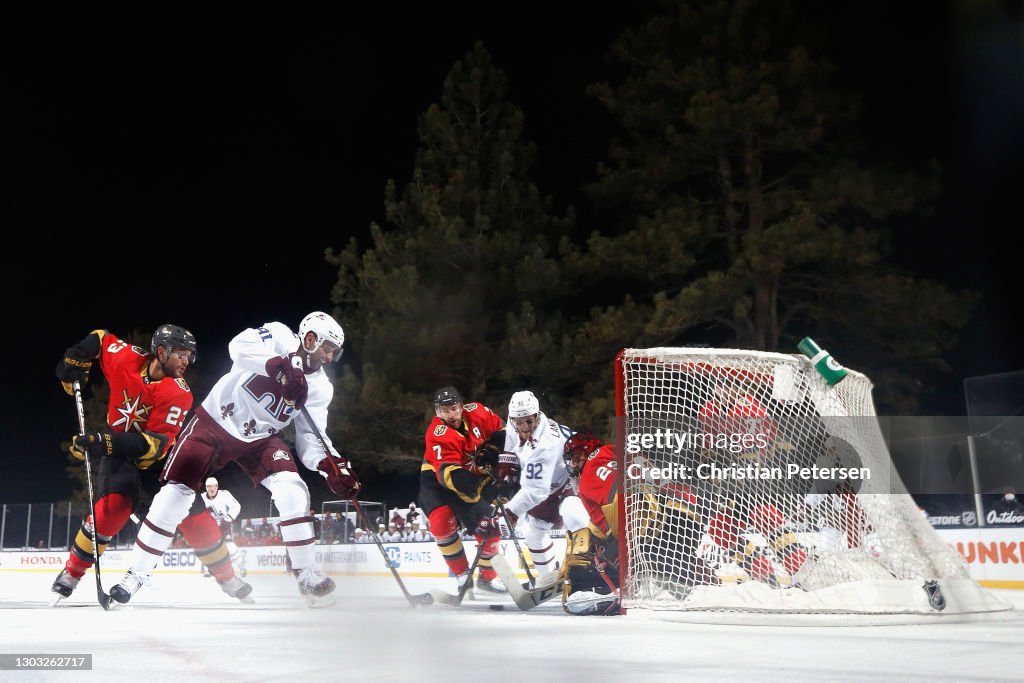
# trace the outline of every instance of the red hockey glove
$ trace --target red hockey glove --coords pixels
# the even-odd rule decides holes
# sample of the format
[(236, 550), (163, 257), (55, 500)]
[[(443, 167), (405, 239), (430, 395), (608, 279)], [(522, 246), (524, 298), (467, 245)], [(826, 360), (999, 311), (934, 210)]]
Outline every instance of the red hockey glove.
[(274, 357), (267, 361), (266, 366), (267, 375), (282, 385), (282, 395), (286, 402), (295, 405), (296, 409), (300, 409), (305, 403), (308, 393), (308, 387), (301, 363), (301, 359), (294, 353), (286, 357)]
[(360, 489), (361, 485), (348, 459), (338, 456), (327, 456), (318, 464), (317, 469), (323, 473), (326, 478), (328, 486), (334, 494), (342, 498), (349, 499), (354, 498)]
[(507, 501), (519, 490), (521, 469), (518, 457), (514, 454), (506, 452), (501, 452), (498, 457), (498, 463), (493, 475), (497, 488), (497, 498)]
[(474, 535), (483, 540), (501, 537), (500, 528), (496, 517), (485, 517), (479, 521), (474, 531)]

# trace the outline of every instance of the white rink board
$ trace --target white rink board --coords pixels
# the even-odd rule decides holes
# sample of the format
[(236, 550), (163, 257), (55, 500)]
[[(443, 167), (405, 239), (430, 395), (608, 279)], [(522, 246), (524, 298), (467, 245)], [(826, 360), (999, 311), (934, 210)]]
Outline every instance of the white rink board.
[[(390, 572), (378, 547), (373, 544), (316, 545), (317, 559), (331, 576), (391, 577)], [(384, 543), (383, 547), (401, 575), (406, 577), (435, 579), (433, 586), (451, 575), (436, 544), (432, 542), (415, 543)], [(10, 551), (0, 553), (0, 577), (10, 572), (51, 573), (55, 576), (63, 566), (67, 558), (67, 551)], [(250, 575), (273, 575), (284, 574), (286, 552), (284, 546), (239, 546), (244, 555), (247, 570)], [(193, 550), (185, 548), (167, 550), (154, 572), (157, 577), (164, 575), (200, 575), (200, 565)], [(131, 553), (126, 550), (110, 550), (101, 557), (101, 570), (106, 577), (118, 578), (128, 567)], [(513, 567), (519, 567), (520, 563), (515, 544), (509, 539), (500, 542), (500, 551)], [(553, 538), (554, 550), (560, 561), (565, 551), (565, 538)], [(476, 541), (463, 541), (467, 558), (471, 562), (476, 552)], [(520, 545), (530, 558), (521, 540)], [(520, 571), (521, 576), (525, 579), (525, 572)]]

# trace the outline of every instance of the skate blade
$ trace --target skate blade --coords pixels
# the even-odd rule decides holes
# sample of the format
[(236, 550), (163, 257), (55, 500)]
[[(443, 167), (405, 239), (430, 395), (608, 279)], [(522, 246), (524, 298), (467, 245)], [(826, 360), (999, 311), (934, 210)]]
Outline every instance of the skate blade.
[(315, 596), (311, 594), (306, 595), (307, 602), (310, 608), (318, 609), (333, 606), (336, 602), (336, 598), (333, 594), (334, 593), (323, 596)]
[(67, 598), (66, 597), (55, 592), (48, 602), (48, 607), (54, 607), (63, 600)]

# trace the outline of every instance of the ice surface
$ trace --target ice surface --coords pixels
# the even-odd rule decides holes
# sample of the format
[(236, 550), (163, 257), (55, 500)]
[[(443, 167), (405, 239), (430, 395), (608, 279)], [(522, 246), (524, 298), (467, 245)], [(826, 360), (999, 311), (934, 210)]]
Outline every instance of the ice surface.
[[(1016, 611), (989, 622), (865, 627), (777, 627), (680, 624), (630, 615), (623, 617), (570, 617), (556, 604), (520, 613), (508, 599), (465, 603), (462, 608), (409, 608), (391, 577), (337, 577), (339, 601), (334, 607), (316, 610), (306, 607), (291, 577), (280, 573), (249, 576), (257, 603), (247, 607), (221, 593), (212, 579), (189, 575), (157, 575), (155, 587), (142, 589), (129, 605), (104, 612), (95, 602), (95, 582), (90, 572), (71, 599), (49, 608), (49, 586), (56, 572), (4, 572), (0, 576), (0, 654), (93, 654), (92, 672), (0, 671), (0, 681), (285, 681), (301, 683), (316, 681), (484, 682), (497, 681), (714, 681), (920, 681), (1021, 680), (1024, 663), (1024, 613)], [(439, 587), (455, 592), (455, 581), (411, 578), (407, 583), (413, 593)], [(1000, 594), (1024, 609), (1024, 592), (1003, 590)], [(487, 603), (505, 602), (505, 611), (490, 611)], [(103, 576), (108, 587), (120, 576)]]

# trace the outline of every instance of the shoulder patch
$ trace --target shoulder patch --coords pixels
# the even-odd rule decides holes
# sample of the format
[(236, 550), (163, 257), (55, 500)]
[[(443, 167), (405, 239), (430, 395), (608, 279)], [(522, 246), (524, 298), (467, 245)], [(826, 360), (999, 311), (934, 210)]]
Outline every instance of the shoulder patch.
[(190, 387), (184, 379), (180, 379), (176, 378), (175, 381), (181, 389), (187, 392), (190, 392)]
[(433, 436), (439, 437), (445, 434), (448, 428), (445, 424), (441, 424), (436, 426), (433, 432)]
[(479, 407), (479, 403), (468, 403), (463, 405), (463, 410), (466, 412), (471, 412)]

